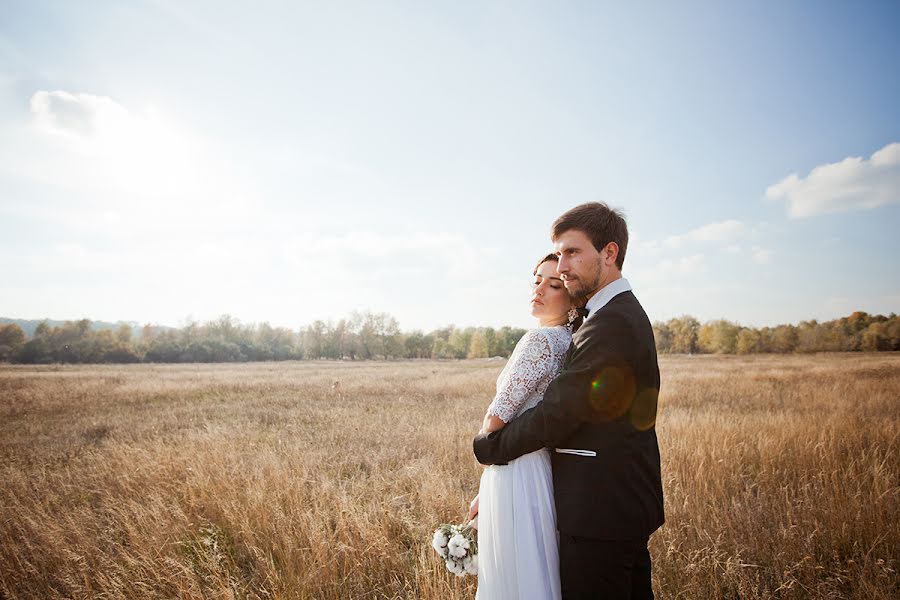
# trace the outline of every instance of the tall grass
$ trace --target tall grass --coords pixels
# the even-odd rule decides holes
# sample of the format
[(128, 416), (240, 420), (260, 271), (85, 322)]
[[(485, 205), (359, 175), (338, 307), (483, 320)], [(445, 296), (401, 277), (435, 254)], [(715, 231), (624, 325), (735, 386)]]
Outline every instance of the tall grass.
[[(480, 473), (471, 456), (471, 436), (478, 427), (502, 362), (470, 361), (378, 363), (295, 362), (224, 365), (0, 367), (0, 596), (11, 598), (473, 598), (475, 582), (450, 576), (429, 547), (430, 531), (440, 522), (461, 520)], [(668, 523), (651, 538), (658, 598), (893, 598), (899, 596), (900, 500), (900, 355), (858, 355), (664, 358), (658, 425)]]

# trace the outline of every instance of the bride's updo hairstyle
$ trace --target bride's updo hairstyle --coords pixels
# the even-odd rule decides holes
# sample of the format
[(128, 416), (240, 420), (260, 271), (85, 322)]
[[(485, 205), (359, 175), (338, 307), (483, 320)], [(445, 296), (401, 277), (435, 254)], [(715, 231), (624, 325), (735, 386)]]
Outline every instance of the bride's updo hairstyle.
[(545, 256), (539, 260), (534, 269), (533, 275), (537, 275), (537, 272), (540, 266), (546, 262), (551, 261), (558, 262), (559, 259), (557, 255), (553, 253), (550, 253)]

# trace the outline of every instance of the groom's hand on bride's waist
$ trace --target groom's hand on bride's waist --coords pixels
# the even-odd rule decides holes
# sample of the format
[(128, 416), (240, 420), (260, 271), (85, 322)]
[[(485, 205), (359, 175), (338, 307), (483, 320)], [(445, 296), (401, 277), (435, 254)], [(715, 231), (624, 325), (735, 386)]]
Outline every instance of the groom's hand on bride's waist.
[(492, 435), (499, 434), (499, 430), (494, 432), (484, 433), (478, 433), (473, 440), (473, 452), (475, 455), (476, 460), (480, 465), (485, 466), (498, 465), (496, 466), (506, 465), (506, 462), (482, 462), (479, 458), (477, 453), (478, 441), (487, 438)]

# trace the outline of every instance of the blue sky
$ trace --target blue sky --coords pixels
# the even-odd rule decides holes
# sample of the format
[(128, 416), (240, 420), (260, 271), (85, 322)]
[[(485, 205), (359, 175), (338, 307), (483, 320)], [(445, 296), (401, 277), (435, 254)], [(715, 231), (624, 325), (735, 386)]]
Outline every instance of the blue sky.
[(527, 302), (531, 267), (551, 246), (548, 226), (564, 209), (598, 199), (625, 210), (632, 235), (624, 271), (653, 321), (683, 314), (760, 325), (839, 317), (857, 309), (885, 313), (900, 310), (900, 235), (900, 35), (900, 8), (894, 3), (657, 3), (634, 9), (621, 3), (458, 2), (225, 3), (213, 2), (0, 2), (0, 307), (0, 316), (129, 320), (176, 325), (228, 313), (246, 322), (266, 321), (291, 327), (367, 309), (395, 314), (404, 329), (459, 325), (531, 325)]

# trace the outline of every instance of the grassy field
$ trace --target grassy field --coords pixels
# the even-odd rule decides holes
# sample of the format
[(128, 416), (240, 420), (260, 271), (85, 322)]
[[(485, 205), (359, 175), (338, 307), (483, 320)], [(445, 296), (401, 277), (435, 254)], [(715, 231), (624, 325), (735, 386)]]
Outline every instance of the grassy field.
[[(446, 572), (430, 547), (430, 533), (437, 523), (461, 520), (480, 476), (470, 450), (502, 361), (368, 363), (291, 362), (232, 365), (0, 366), (0, 598), (473, 598), (475, 580), (459, 580)], [(651, 538), (657, 598), (900, 598), (900, 354), (852, 355), (663, 358), (659, 430), (668, 523)]]

